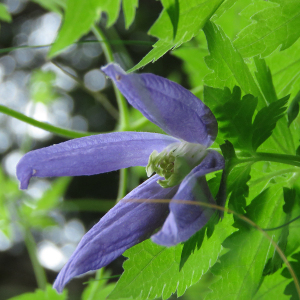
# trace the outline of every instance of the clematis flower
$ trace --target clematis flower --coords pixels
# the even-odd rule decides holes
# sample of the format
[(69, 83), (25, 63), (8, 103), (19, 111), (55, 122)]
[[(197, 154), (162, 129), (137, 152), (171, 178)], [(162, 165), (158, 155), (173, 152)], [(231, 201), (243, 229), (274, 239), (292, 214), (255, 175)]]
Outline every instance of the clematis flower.
[[(185, 241), (205, 225), (213, 213), (212, 209), (194, 205), (179, 203), (173, 200), (203, 201), (209, 203), (214, 203), (204, 175), (224, 168), (224, 159), (217, 151), (207, 149), (213, 142), (217, 134), (217, 122), (209, 108), (190, 92), (174, 82), (152, 74), (126, 74), (117, 64), (110, 64), (102, 68), (103, 72), (112, 79), (131, 105), (140, 111), (144, 116), (170, 135), (142, 132), (117, 132), (97, 135), (76, 139), (27, 153), (20, 161), (17, 167), (17, 174), (21, 189), (26, 189), (31, 177), (43, 177), (89, 175), (112, 171), (133, 166), (144, 166), (149, 176), (155, 174), (132, 191), (120, 201), (95, 225), (85, 234), (72, 256), (60, 272), (53, 287), (60, 293), (66, 284), (74, 277), (89, 271), (98, 269), (107, 265), (130, 247), (150, 237), (157, 244), (169, 247)], [(173, 199), (168, 203), (151, 203), (151, 199)], [(136, 202), (136, 198), (144, 200)]]

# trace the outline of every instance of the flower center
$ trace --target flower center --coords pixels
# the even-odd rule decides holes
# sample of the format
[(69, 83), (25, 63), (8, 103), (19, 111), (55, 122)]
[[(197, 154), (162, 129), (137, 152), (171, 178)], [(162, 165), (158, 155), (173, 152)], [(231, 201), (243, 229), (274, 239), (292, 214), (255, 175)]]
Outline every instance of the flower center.
[(186, 142), (180, 143), (175, 143), (168, 146), (163, 151), (159, 153), (155, 150), (151, 153), (148, 161), (148, 165), (146, 166), (146, 170), (148, 177), (155, 173), (166, 179), (157, 181), (164, 188), (172, 187), (179, 184), (190, 171), (202, 161), (206, 154), (206, 147), (199, 144), (195, 144)]

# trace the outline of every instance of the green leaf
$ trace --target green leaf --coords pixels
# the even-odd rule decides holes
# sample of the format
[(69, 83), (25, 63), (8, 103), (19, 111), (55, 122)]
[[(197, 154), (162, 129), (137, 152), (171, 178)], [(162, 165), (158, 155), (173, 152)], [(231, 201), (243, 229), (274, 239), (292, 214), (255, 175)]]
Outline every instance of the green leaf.
[[(261, 232), (247, 224), (242, 220), (234, 224), (240, 229), (231, 235), (224, 241), (223, 246), (230, 250), (220, 258), (220, 262), (214, 265), (211, 271), (221, 278), (209, 287), (212, 291), (205, 299), (213, 299), (232, 300), (237, 299), (250, 300), (258, 288), (260, 284), (261, 277), (265, 262), (269, 255), (270, 243)], [(282, 220), (282, 198), (281, 187), (275, 186), (266, 190), (257, 197), (251, 203), (246, 209), (247, 213), (246, 216), (261, 227), (271, 227), (279, 225)], [(274, 234), (273, 239), (276, 240), (276, 234)]]
[(7, 22), (11, 22), (12, 20), (12, 18), (10, 14), (7, 9), (7, 6), (1, 3), (0, 4), (0, 20)]
[(201, 277), (217, 260), (222, 247), (221, 246), (222, 241), (235, 230), (232, 226), (232, 216), (227, 214), (223, 221), (216, 225), (213, 234), (210, 238), (204, 237), (200, 249), (197, 248), (198, 243), (197, 238), (199, 233), (192, 237), (193, 241), (190, 245), (194, 250), (185, 262), (180, 270), (180, 265), (183, 246), (182, 244), (170, 248), (162, 247), (153, 243), (149, 239), (143, 242), (126, 251), (124, 255), (129, 258), (123, 265), (125, 271), (113, 291), (108, 298), (115, 299), (133, 297), (133, 299), (152, 299), (162, 296), (163, 299), (168, 299), (177, 289), (177, 295), (180, 296), (185, 292), (186, 288), (196, 283)]
[[(284, 188), (283, 189), (284, 200), (285, 204), (283, 206), (283, 211), (285, 212), (286, 216), (284, 222), (285, 224), (289, 222), (291, 218), (292, 209), (293, 209), (295, 201), (296, 193), (294, 189)], [(269, 275), (276, 272), (276, 271), (282, 267), (283, 262), (277, 251), (274, 248), (273, 255), (268, 261), (263, 272), (263, 275)], [(284, 226), (281, 230), (278, 242), (277, 244), (282, 251), (285, 252), (287, 244), (289, 232), (289, 226)]]
[(249, 188), (247, 184), (251, 177), (250, 176), (251, 164), (244, 165), (238, 165), (229, 173), (227, 181), (228, 189), (228, 194), (231, 193), (229, 199), (228, 208), (232, 210), (237, 213), (241, 214), (245, 213), (246, 201), (246, 197), (248, 197), (249, 192)]
[[(292, 256), (292, 261), (289, 260), (290, 263), (294, 271), (297, 278), (300, 278), (300, 252), (298, 252), (293, 255)], [(284, 293), (285, 295), (289, 295), (293, 297), (289, 298), (292, 300), (296, 300), (299, 299), (299, 296), (296, 289), (294, 281), (291, 281), (286, 287)], [(289, 279), (292, 278), (290, 273), (288, 269), (286, 267), (282, 272), (282, 276)]]
[(277, 272), (271, 275), (264, 277), (263, 276), (263, 281), (258, 291), (253, 298), (253, 300), (270, 300), (279, 299), (279, 294), (280, 296), (280, 300), (289, 300), (290, 298), (286, 295), (284, 295), (284, 291), (285, 287), (290, 281), (282, 276), (281, 273), (282, 270), (278, 270)]
[(300, 89), (296, 96), (292, 101), (287, 111), (288, 119), (288, 125), (289, 127), (294, 120), (295, 120), (298, 115), (299, 111), (300, 93)]
[(290, 47), (300, 36), (300, 2), (297, 0), (272, 0), (272, 2), (277, 3), (279, 6), (269, 8), (257, 13), (252, 16), (253, 23), (245, 28), (239, 33), (238, 37), (234, 42), (235, 47), (239, 50), (243, 57), (250, 57), (258, 55), (264, 57), (272, 53), (279, 45), (281, 51)]
[(122, 3), (125, 20), (125, 25), (126, 29), (128, 29), (134, 20), (135, 16), (136, 9), (138, 6), (138, 0), (124, 0)]
[(219, 130), (219, 138), (228, 139), (233, 144), (235, 148), (251, 151), (252, 149), (251, 141), (252, 127), (252, 118), (257, 105), (257, 99), (251, 95), (245, 95), (241, 100), (241, 91), (239, 87), (235, 86), (233, 89), (232, 94), (227, 87), (223, 90), (204, 86), (204, 101), (210, 108), (216, 117), (218, 122)]
[(282, 99), (272, 102), (269, 106), (265, 107), (258, 112), (253, 123), (253, 132), (252, 141), (253, 149), (255, 150), (269, 137), (270, 137), (275, 127), (278, 120), (282, 118), (286, 110), (286, 106), (289, 96)]
[(254, 61), (256, 66), (257, 72), (255, 72), (255, 76), (259, 85), (260, 88), (266, 100), (269, 104), (277, 100), (277, 97), (275, 89), (273, 84), (272, 77), (269, 67), (266, 64), (265, 60), (257, 57), (254, 57)]
[[(106, 12), (108, 17), (107, 26), (110, 27), (115, 23), (119, 15), (120, 10), (121, 0), (88, 0), (84, 1), (80, 0), (67, 0), (67, 4), (63, 24), (58, 34), (57, 38), (48, 55), (49, 57), (53, 57), (76, 41), (80, 37), (88, 32), (93, 25), (100, 17), (101, 12)], [(127, 2), (125, 6), (126, 16), (126, 26), (129, 26), (133, 19), (136, 1), (130, 0), (131, 8)]]
[(10, 300), (66, 300), (67, 298), (67, 292), (65, 289), (62, 294), (58, 294), (49, 283), (46, 288), (46, 290), (42, 290), (38, 289), (33, 293), (25, 293), (19, 296), (14, 297), (9, 299)]
[(220, 27), (208, 21), (204, 28), (204, 32), (206, 36), (210, 55), (205, 60), (207, 65), (213, 72), (207, 75), (204, 80), (206, 85), (222, 89), (225, 85), (231, 89), (236, 85), (240, 86), (244, 93), (253, 95), (258, 98), (259, 102), (258, 107), (260, 108), (264, 107), (266, 103), (264, 98), (256, 84), (248, 67), (239, 52), (233, 45), (229, 38), (225, 34)]
[(267, 64), (270, 68), (273, 76), (273, 80), (274, 84), (278, 97), (282, 97), (290, 93), (293, 89), (294, 86), (297, 91), (293, 96), (294, 98), (299, 89), (299, 85), (300, 84), (296, 85), (297, 81), (300, 77), (300, 39), (293, 45), (284, 51), (276, 51), (269, 56), (265, 58)]
[(179, 18), (179, 1), (177, 0), (161, 0), (162, 3), (164, 8), (166, 11), (171, 21), (173, 28), (173, 39), (175, 39), (177, 31), (178, 24)]
[[(182, 44), (191, 40), (194, 36), (198, 34), (200, 30), (223, 2), (225, 0), (188, 0), (190, 1), (182, 0), (178, 0), (179, 11), (179, 15), (176, 36), (174, 40), (174, 28), (168, 12), (169, 5), (164, 9), (158, 19), (150, 29), (149, 34), (158, 38), (160, 40), (155, 43), (152, 50), (135, 66), (129, 71), (131, 72), (142, 67), (149, 63), (158, 59), (168, 51), (178, 47)], [(167, 5), (168, 0), (163, 3)], [(172, 17), (173, 21), (174, 17)]]

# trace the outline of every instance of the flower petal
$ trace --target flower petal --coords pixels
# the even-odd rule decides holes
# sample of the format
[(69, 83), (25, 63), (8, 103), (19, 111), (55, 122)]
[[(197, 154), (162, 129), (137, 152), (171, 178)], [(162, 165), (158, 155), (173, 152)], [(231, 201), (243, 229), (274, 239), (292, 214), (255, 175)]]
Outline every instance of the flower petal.
[(208, 107), (199, 99), (190, 92), (178, 84), (162, 77), (151, 74), (126, 74), (124, 70), (117, 64), (110, 64), (100, 69), (112, 79), (131, 105), (140, 111), (147, 118), (152, 122), (160, 127), (167, 133), (175, 137), (180, 138), (188, 142), (201, 144), (208, 147), (213, 143), (216, 137), (218, 128), (216, 119)]
[(26, 189), (29, 183), (31, 177), (73, 176), (98, 174), (132, 166), (146, 166), (150, 155), (154, 150), (161, 151), (168, 145), (179, 140), (165, 135), (152, 133), (134, 132), (113, 132), (115, 133), (102, 134), (85, 137), (72, 140), (48, 147), (32, 151), (26, 154), (20, 161), (17, 166), (17, 176), (20, 182), (20, 189)]
[[(187, 240), (204, 226), (212, 215), (215, 210), (203, 206), (171, 202), (170, 205), (170, 213), (160, 231), (151, 237), (152, 241), (158, 244), (166, 246), (172, 246)], [(190, 172), (182, 182), (173, 200), (183, 200), (198, 201), (215, 204), (204, 175), (224, 168), (224, 159), (217, 151), (209, 150), (207, 155), (201, 163)]]
[(112, 261), (123, 253), (127, 249), (149, 237), (155, 229), (162, 225), (169, 211), (167, 203), (150, 203), (144, 202), (124, 201), (131, 199), (171, 199), (177, 191), (177, 187), (165, 189), (159, 186), (156, 182), (160, 177), (155, 175), (136, 188), (123, 199), (115, 206), (89, 231), (84, 236), (69, 260), (60, 272), (54, 284), (54, 288), (59, 292), (62, 292), (64, 286), (74, 277), (89, 271), (98, 269), (107, 265)]

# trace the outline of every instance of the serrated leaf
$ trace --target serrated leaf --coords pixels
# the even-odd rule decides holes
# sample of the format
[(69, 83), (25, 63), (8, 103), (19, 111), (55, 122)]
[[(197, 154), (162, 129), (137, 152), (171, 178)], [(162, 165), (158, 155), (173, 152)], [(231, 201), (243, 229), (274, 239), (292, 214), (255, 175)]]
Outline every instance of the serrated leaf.
[(175, 39), (177, 31), (178, 24), (179, 18), (179, 1), (177, 0), (161, 0), (162, 3), (164, 8), (166, 11), (171, 21), (173, 28), (173, 39)]
[(241, 91), (239, 87), (235, 86), (233, 89), (232, 94), (227, 87), (222, 90), (204, 86), (204, 101), (210, 108), (216, 117), (218, 122), (219, 134), (223, 139), (228, 139), (233, 144), (235, 148), (251, 151), (252, 149), (251, 141), (252, 127), (252, 118), (257, 105), (257, 99), (251, 95), (245, 95), (241, 100)]
[(278, 299), (278, 298), (280, 294), (280, 300), (289, 300), (290, 298), (286, 295), (284, 295), (284, 290), (286, 286), (290, 281), (282, 276), (281, 274), (282, 270), (278, 270), (277, 272), (271, 275), (267, 276), (263, 278), (263, 281), (258, 291), (253, 298), (253, 300), (271, 300)]
[[(108, 1), (104, 0), (88, 0), (84, 1), (80, 0), (67, 0), (67, 5), (66, 5), (64, 21), (62, 26), (59, 32), (56, 40), (49, 52), (48, 56), (51, 57), (55, 56), (65, 48), (69, 46), (76, 41), (80, 37), (88, 32), (93, 24), (100, 18), (100, 12), (106, 12), (108, 17), (107, 26), (112, 26), (116, 21), (118, 17), (120, 10), (121, 0), (112, 0)], [(127, 4), (126, 9), (127, 16), (126, 18), (127, 26), (132, 19), (132, 10), (134, 9), (129, 10)]]
[(149, 63), (158, 59), (168, 51), (179, 46), (184, 43), (190, 40), (199, 33), (200, 29), (204, 26), (206, 22), (215, 12), (224, 0), (188, 0), (190, 1), (182, 0), (178, 0), (179, 12), (176, 36), (174, 40), (174, 28), (166, 7), (162, 12), (158, 19), (150, 29), (149, 34), (158, 38), (160, 40), (154, 44), (152, 50), (135, 66), (129, 71), (131, 72), (142, 67)]
[(11, 22), (12, 20), (12, 18), (10, 14), (7, 9), (7, 6), (1, 3), (0, 4), (0, 20), (7, 22)]
[(67, 292), (65, 289), (62, 294), (58, 294), (52, 287), (49, 283), (46, 288), (46, 290), (42, 290), (38, 289), (33, 293), (25, 293), (15, 297), (10, 298), (9, 300), (66, 300), (67, 298)]
[[(235, 229), (230, 226), (232, 223), (232, 215), (226, 215), (222, 222), (216, 225), (213, 234), (209, 239), (205, 237), (199, 250), (197, 248), (197, 239), (194, 240), (194, 245), (189, 245), (195, 249), (188, 258), (180, 270), (181, 257), (183, 246), (182, 244), (168, 248), (159, 246), (147, 240), (133, 247), (125, 252), (125, 256), (129, 258), (123, 265), (125, 271), (108, 299), (115, 299), (133, 297), (133, 299), (153, 299), (160, 296), (164, 299), (166, 299), (177, 290), (177, 295), (180, 296), (185, 292), (186, 288), (196, 283), (201, 277), (217, 260), (220, 252), (222, 248), (221, 244), (225, 237), (231, 234)], [(193, 238), (197, 238), (197, 233)]]
[(122, 3), (123, 10), (125, 19), (125, 28), (128, 29), (134, 20), (135, 16), (136, 9), (138, 6), (138, 0), (124, 0)]
[(270, 137), (275, 127), (278, 120), (282, 118), (286, 110), (286, 106), (289, 96), (271, 103), (270, 105), (261, 109), (257, 114), (253, 123), (253, 129), (252, 144), (254, 151), (269, 137)]
[(241, 165), (237, 166), (232, 170), (228, 176), (227, 182), (228, 188), (228, 193), (231, 193), (229, 199), (228, 208), (239, 214), (244, 214), (245, 212), (244, 210), (246, 206), (246, 197), (248, 197), (249, 192), (249, 188), (247, 184), (251, 177), (250, 176), (251, 164), (247, 164), (245, 165)]
[(225, 86), (231, 89), (236, 85), (240, 86), (244, 93), (253, 95), (258, 98), (259, 102), (258, 107), (262, 109), (266, 103), (264, 98), (256, 84), (248, 67), (238, 51), (220, 27), (208, 21), (203, 29), (207, 39), (208, 47), (211, 56), (206, 57), (205, 61), (207, 65), (213, 72), (207, 75), (204, 79), (205, 84), (212, 87), (221, 88)]
[(286, 49), (292, 45), (300, 37), (300, 2), (297, 0), (271, 0), (279, 6), (269, 8), (257, 13), (252, 16), (253, 23), (245, 28), (239, 33), (238, 37), (234, 42), (234, 44), (239, 50), (243, 57), (250, 57), (258, 55), (264, 57), (272, 53), (276, 48), (280, 46), (281, 51)]
[[(289, 260), (290, 263), (292, 268), (294, 271), (297, 278), (300, 278), (300, 252), (298, 252), (292, 255), (292, 257), (293, 261)], [(298, 296), (297, 290), (295, 286), (295, 283), (296, 282), (292, 281), (286, 286), (284, 293), (286, 295), (287, 295), (291, 296), (290, 300), (298, 300), (299, 298), (299, 294)], [(282, 276), (289, 279), (292, 278), (292, 277), (288, 269), (286, 267), (282, 272)]]
[[(247, 224), (243, 220), (235, 223), (239, 230), (231, 235), (224, 241), (223, 246), (230, 249), (227, 253), (220, 258), (220, 262), (215, 265), (211, 270), (215, 275), (221, 278), (210, 286), (212, 293), (207, 295), (206, 300), (211, 299), (233, 300), (236, 299), (250, 300), (259, 287), (261, 277), (265, 262), (269, 255), (269, 251), (271, 246), (269, 241), (256, 229)], [(278, 226), (282, 220), (282, 205), (281, 188), (277, 186), (266, 190), (253, 200), (250, 205), (246, 208), (247, 213), (246, 216), (260, 226), (265, 227)], [(272, 238), (276, 239), (276, 235)]]

